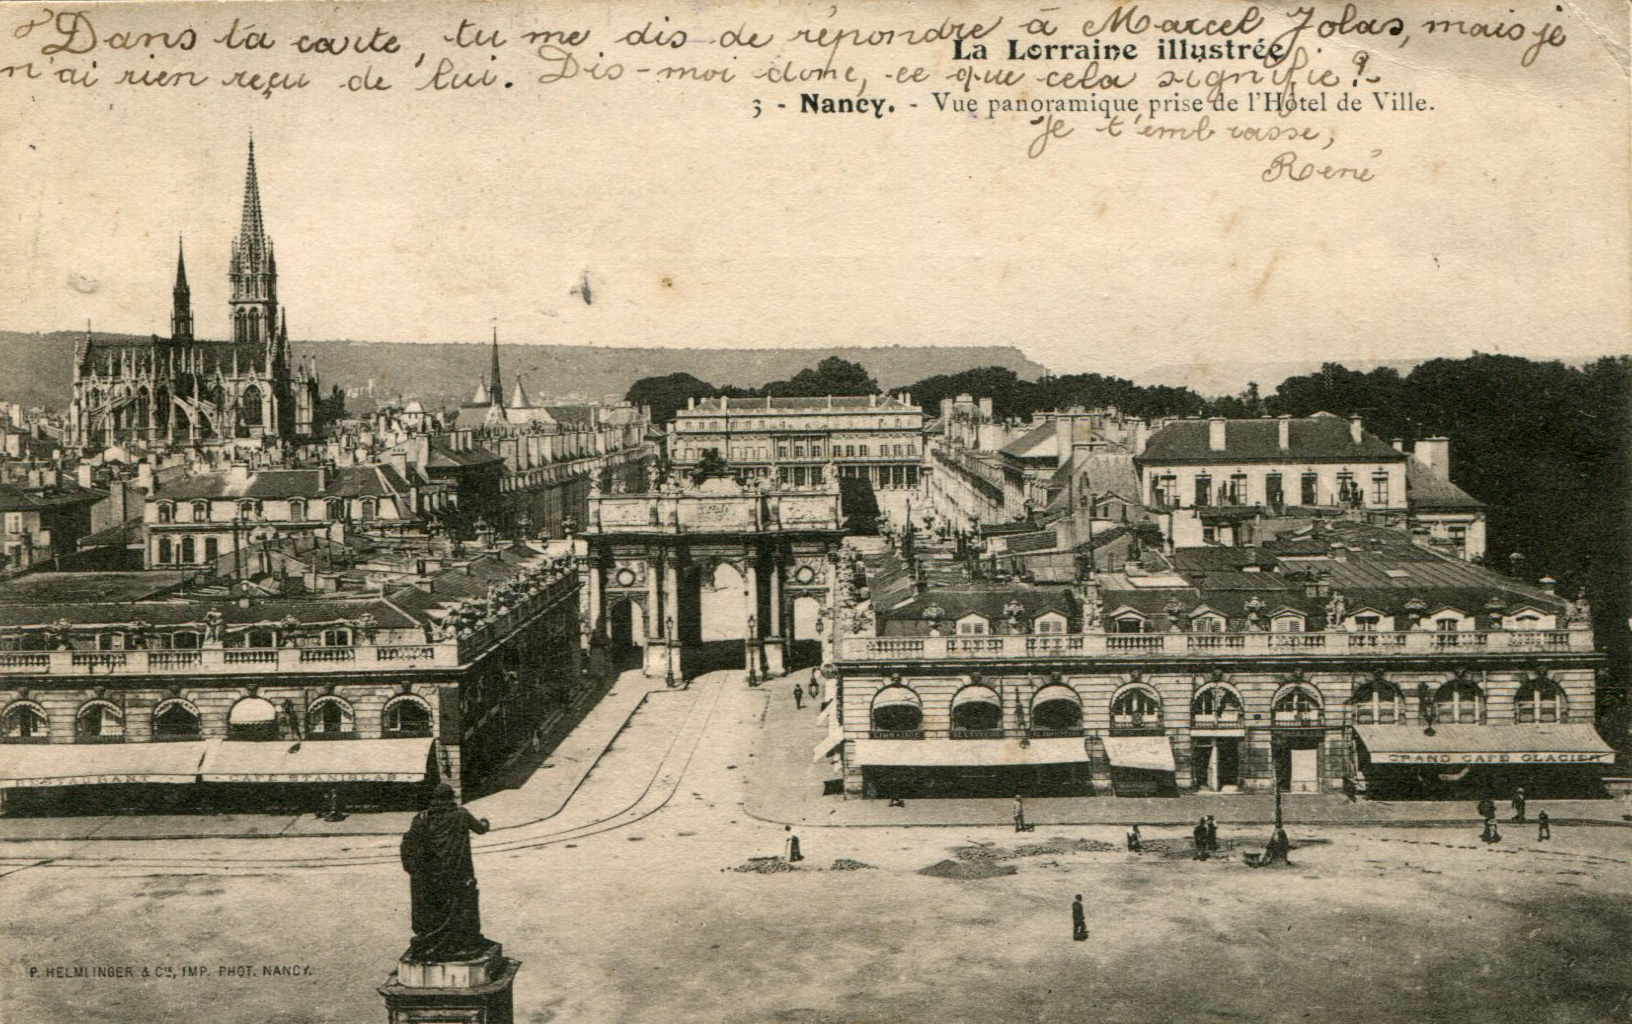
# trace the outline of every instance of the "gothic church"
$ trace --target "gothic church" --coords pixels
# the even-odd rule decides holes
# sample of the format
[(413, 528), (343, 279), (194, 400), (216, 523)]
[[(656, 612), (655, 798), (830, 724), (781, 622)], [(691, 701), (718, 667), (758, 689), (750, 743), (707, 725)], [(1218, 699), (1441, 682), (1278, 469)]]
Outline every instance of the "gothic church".
[(293, 364), (285, 315), (278, 306), (276, 256), (264, 226), (253, 144), (250, 140), (240, 232), (233, 243), (229, 270), (231, 341), (195, 338), (184, 257), (179, 245), (169, 338), (97, 337), (88, 332), (76, 355), (69, 419), (70, 444), (82, 448), (113, 444), (147, 446), (223, 445), (243, 440), (261, 444), (299, 441), (318, 433), (319, 386), (314, 366)]

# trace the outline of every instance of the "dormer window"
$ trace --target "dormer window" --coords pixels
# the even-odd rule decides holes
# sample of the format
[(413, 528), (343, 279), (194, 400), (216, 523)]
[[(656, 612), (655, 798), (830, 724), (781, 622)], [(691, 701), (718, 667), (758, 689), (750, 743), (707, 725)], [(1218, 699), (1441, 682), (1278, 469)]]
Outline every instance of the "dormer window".
[(208, 522), (210, 519), (210, 502), (201, 500), (192, 503), (192, 522)]
[(957, 627), (959, 635), (970, 636), (986, 635), (989, 631), (987, 619), (977, 615), (970, 615), (958, 620)]
[(1353, 618), (1353, 627), (1356, 632), (1377, 632), (1380, 625), (1380, 617), (1376, 615), (1358, 615)]
[(1272, 620), (1272, 628), (1273, 632), (1290, 633), (1296, 633), (1303, 632), (1304, 622), (1302, 616), (1296, 614), (1289, 613), (1276, 616)]
[(157, 522), (164, 524), (168, 524), (174, 521), (174, 505), (170, 502), (160, 502), (157, 506)]

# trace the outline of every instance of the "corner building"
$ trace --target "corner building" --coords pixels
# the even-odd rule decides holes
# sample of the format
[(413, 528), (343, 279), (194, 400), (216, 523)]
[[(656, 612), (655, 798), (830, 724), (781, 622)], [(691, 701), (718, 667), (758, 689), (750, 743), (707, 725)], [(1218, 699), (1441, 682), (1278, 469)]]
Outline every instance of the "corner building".
[(878, 615), (877, 636), (846, 636), (836, 643), (839, 698), (832, 730), (819, 753), (838, 758), (847, 793), (869, 797), (1040, 794), (1154, 795), (1195, 790), (1229, 792), (1352, 792), (1380, 798), (1504, 796), (1520, 785), (1536, 796), (1599, 796), (1600, 774), (1614, 757), (1593, 726), (1599, 666), (1586, 608), (1548, 591), (1414, 545), (1399, 531), (1344, 521), (1252, 548), (1197, 548), (1156, 555), (1071, 590), (1076, 607), (1048, 616), (1070, 631), (1040, 628), (1047, 606), (1028, 589), (994, 584), (983, 603), (962, 595), (951, 610), (925, 604), (944, 596), (934, 588)]

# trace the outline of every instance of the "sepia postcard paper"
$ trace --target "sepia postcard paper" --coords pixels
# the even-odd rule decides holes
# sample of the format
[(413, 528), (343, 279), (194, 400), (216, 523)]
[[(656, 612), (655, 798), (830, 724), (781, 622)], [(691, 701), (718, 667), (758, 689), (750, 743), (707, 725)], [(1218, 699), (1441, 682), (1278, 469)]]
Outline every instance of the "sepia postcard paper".
[(599, 3), (241, 2), (0, 3), (0, 907), (0, 1019), (19, 1024), (450, 1022), (1625, 1021), (1631, 996), (1632, 720), (1632, 139), (1628, 6), (1615, 0), (1293, 0)]

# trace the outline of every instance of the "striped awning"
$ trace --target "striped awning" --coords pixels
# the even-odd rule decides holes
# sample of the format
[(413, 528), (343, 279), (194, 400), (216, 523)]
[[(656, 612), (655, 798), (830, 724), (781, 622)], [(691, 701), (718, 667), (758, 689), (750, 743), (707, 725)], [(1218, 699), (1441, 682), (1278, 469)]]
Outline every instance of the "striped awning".
[(1422, 725), (1386, 724), (1359, 724), (1354, 727), (1374, 765), (1408, 764), (1461, 766), (1479, 764), (1543, 765), (1548, 764), (1609, 764), (1613, 759), (1613, 752), (1589, 723), (1521, 723), (1492, 725), (1456, 724), (1435, 725), (1430, 736)]
[(427, 777), (431, 737), (396, 739), (364, 739), (277, 741), (212, 740), (199, 771), (204, 782), (421, 782)]
[(191, 784), (197, 781), (199, 766), (208, 744), (205, 740), (168, 742), (6, 744), (0, 745), (0, 788), (142, 783), (149, 784)]
[(1127, 737), (1105, 736), (1102, 740), (1111, 765), (1117, 768), (1167, 772), (1176, 772), (1176, 767), (1170, 741), (1167, 736), (1137, 736)]

